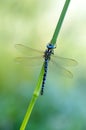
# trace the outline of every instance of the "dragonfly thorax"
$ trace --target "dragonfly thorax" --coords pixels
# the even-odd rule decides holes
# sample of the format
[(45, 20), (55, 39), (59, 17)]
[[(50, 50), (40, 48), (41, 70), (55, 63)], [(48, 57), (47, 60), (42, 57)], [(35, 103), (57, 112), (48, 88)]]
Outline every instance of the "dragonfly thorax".
[(45, 60), (50, 60), (51, 55), (55, 53), (54, 52), (53, 49), (48, 49), (44, 52), (44, 56)]
[(44, 56), (45, 60), (50, 60), (51, 55), (54, 54), (54, 50), (52, 49), (56, 48), (51, 44), (48, 44), (47, 47), (46, 51), (44, 52)]

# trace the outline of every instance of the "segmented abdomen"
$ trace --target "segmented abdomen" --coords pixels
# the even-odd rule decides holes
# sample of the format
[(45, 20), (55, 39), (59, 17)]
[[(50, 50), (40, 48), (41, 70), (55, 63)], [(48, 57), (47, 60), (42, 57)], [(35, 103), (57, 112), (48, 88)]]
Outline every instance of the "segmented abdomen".
[(45, 82), (46, 80), (47, 71), (48, 65), (48, 60), (45, 60), (44, 67), (44, 73), (43, 78), (41, 91), (41, 95), (43, 95)]

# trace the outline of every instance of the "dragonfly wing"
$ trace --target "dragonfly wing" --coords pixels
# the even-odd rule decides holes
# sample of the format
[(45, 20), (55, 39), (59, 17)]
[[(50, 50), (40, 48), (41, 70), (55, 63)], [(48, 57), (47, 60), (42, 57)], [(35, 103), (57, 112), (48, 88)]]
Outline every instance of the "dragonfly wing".
[(50, 58), (54, 60), (52, 61), (56, 61), (59, 65), (64, 66), (76, 66), (78, 64), (76, 60), (62, 57), (58, 56), (51, 55), (53, 56)]
[(58, 74), (62, 74), (64, 76), (69, 78), (73, 78), (73, 74), (68, 70), (62, 66), (60, 65), (56, 62), (52, 60), (51, 59), (51, 63), (52, 63), (54, 68), (56, 69), (54, 70), (58, 72)]
[(29, 67), (33, 67), (34, 66), (35, 67), (36, 65), (36, 67), (43, 64), (43, 58), (41, 57), (18, 57), (15, 59), (16, 63), (19, 63), (25, 66)]
[(34, 54), (36, 56), (43, 55), (43, 51), (38, 50), (30, 48), (30, 47), (25, 46), (21, 44), (16, 44), (15, 46), (19, 51), (25, 55), (33, 56)]

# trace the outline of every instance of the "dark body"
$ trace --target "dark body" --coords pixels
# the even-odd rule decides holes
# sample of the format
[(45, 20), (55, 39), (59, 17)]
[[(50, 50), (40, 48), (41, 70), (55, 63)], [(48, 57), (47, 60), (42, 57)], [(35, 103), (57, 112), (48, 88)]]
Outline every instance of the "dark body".
[(44, 53), (44, 73), (43, 78), (41, 91), (41, 95), (43, 95), (44, 87), (46, 79), (47, 72), (48, 68), (48, 64), (52, 54), (54, 54), (54, 50), (52, 49), (56, 48), (51, 44), (48, 44), (47, 47), (46, 51)]

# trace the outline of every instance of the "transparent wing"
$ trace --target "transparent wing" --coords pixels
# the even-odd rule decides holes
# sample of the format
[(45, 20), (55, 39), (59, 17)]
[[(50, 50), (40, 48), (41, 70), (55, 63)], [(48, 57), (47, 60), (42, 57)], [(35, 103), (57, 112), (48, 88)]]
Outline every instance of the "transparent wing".
[(18, 57), (15, 59), (16, 63), (19, 63), (25, 66), (30, 67), (36, 66), (36, 67), (43, 64), (43, 57), (39, 56), (41, 57)]
[(21, 44), (16, 44), (15, 46), (19, 51), (25, 55), (32, 56), (36, 56), (43, 55), (43, 51), (41, 51), (34, 49), (31, 48), (23, 45)]
[(57, 63), (62, 66), (76, 66), (78, 63), (76, 60), (62, 57), (58, 56), (56, 56), (52, 55), (51, 59)]
[(52, 60), (51, 59), (51, 63), (53, 66), (53, 70), (55, 70), (55, 74), (57, 71), (57, 73), (69, 78), (72, 78), (73, 76), (73, 74), (68, 70), (62, 66), (60, 65), (56, 62)]

